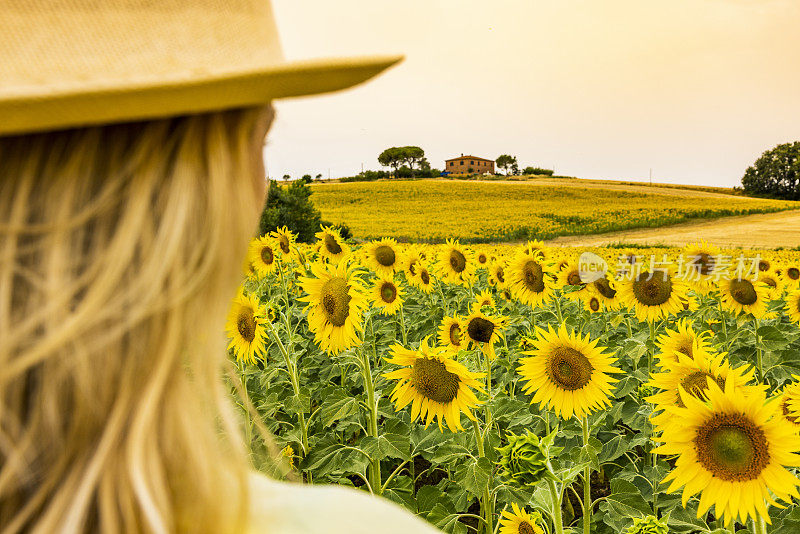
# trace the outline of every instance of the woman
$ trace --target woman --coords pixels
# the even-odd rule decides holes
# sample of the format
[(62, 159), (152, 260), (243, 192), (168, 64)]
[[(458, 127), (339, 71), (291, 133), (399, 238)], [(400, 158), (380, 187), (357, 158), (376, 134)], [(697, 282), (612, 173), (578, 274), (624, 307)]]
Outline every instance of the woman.
[(262, 0), (10, 0), (0, 11), (0, 286), (0, 532), (207, 532), (211, 533), (426, 532), (434, 529), (392, 504), (344, 488), (306, 487), (276, 482), (248, 472), (246, 456), (221, 375), (225, 350), (221, 332), (226, 309), (240, 279), (240, 267), (264, 199), (263, 141), (273, 116), (270, 103), (273, 98), (335, 90), (362, 82), (397, 61), (395, 57), (289, 63), (282, 61), (269, 6)]

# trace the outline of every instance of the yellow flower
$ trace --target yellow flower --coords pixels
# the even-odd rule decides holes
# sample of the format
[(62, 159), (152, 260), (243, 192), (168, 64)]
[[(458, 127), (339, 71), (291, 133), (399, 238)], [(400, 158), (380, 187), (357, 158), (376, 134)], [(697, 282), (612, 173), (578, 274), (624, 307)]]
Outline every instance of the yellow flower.
[(263, 277), (275, 270), (277, 265), (277, 257), (278, 243), (272, 238), (268, 236), (262, 236), (252, 240), (249, 247), (247, 257), (256, 274)]
[(630, 307), (634, 309), (637, 317), (641, 322), (651, 322), (662, 319), (670, 315), (678, 313), (683, 310), (683, 304), (687, 291), (685, 284), (675, 276), (671, 268), (657, 268), (651, 273), (645, 270), (633, 276), (632, 280), (623, 281), (619, 285), (620, 298)]
[(266, 319), (263, 307), (259, 305), (258, 300), (254, 295), (245, 295), (241, 287), (233, 301), (226, 322), (225, 329), (229, 339), (228, 349), (233, 349), (237, 360), (253, 364), (263, 354), (266, 335), (265, 326)]
[(285, 255), (289, 255), (293, 252), (295, 252), (294, 248), (296, 240), (295, 234), (289, 230), (287, 226), (283, 226), (270, 233), (270, 236), (276, 240), (281, 254)]
[(506, 279), (513, 296), (518, 300), (535, 308), (543, 305), (550, 301), (553, 295), (554, 284), (549, 277), (549, 270), (539, 256), (522, 251), (512, 260), (506, 271)]
[(800, 438), (790, 426), (784, 424), (778, 415), (779, 403), (774, 400), (767, 402), (763, 392), (742, 396), (734, 386), (732, 377), (726, 381), (724, 390), (711, 380), (706, 391), (707, 400), (700, 400), (685, 392), (680, 392), (686, 407), (672, 406), (665, 408), (675, 419), (675, 423), (666, 428), (660, 438), (654, 438), (663, 444), (653, 451), (666, 456), (677, 455), (674, 470), (667, 475), (663, 482), (671, 482), (667, 492), (673, 492), (683, 487), (682, 499), (684, 507), (691, 496), (701, 492), (697, 515), (701, 517), (714, 505), (714, 514), (728, 525), (737, 517), (744, 524), (749, 517), (757, 521), (759, 517), (770, 523), (767, 504), (777, 504), (772, 497), (790, 502), (793, 497), (800, 497), (796, 488), (800, 482), (786, 467), (800, 466), (800, 457), (793, 452), (800, 450)]
[(503, 337), (501, 329), (505, 327), (508, 319), (508, 317), (488, 315), (481, 312), (479, 307), (473, 306), (470, 314), (464, 321), (467, 336), (470, 346), (477, 346), (491, 359), (497, 357), (493, 345)]
[(369, 268), (376, 272), (380, 276), (389, 277), (393, 275), (396, 270), (400, 268), (400, 256), (396, 241), (389, 238), (384, 238), (377, 241), (373, 241), (369, 243), (362, 248), (365, 264)]
[(489, 268), (489, 273), (488, 280), (489, 284), (501, 289), (505, 288), (507, 283), (505, 277), (505, 269), (504, 262), (496, 261), (492, 262)]
[(522, 510), (516, 503), (512, 503), (512, 507), (513, 513), (507, 510), (503, 510), (500, 522), (500, 534), (544, 534), (544, 532), (538, 523), (541, 519), (540, 512), (533, 512), (533, 514), (528, 514), (523, 507)]
[(685, 318), (678, 321), (676, 330), (667, 329), (665, 333), (661, 335), (657, 338), (656, 343), (660, 350), (656, 355), (660, 362), (669, 361), (677, 361), (678, 355), (675, 353), (681, 353), (690, 357), (693, 357), (693, 350), (696, 342), (701, 349), (706, 350), (710, 350), (708, 339), (710, 333), (706, 331), (699, 334), (694, 330), (691, 320)]
[(445, 245), (440, 248), (437, 265), (440, 278), (446, 282), (464, 285), (471, 283), (476, 267), (473, 253), (452, 239), (448, 239)]
[(421, 260), (416, 264), (416, 274), (409, 279), (410, 283), (425, 293), (428, 294), (432, 292), (434, 279), (429, 270), (425, 261)]
[(392, 346), (392, 358), (385, 359), (388, 363), (405, 367), (383, 374), (386, 378), (398, 381), (391, 393), (391, 399), (395, 404), (398, 412), (411, 403), (411, 420), (424, 419), (426, 428), (434, 418), (438, 418), (438, 425), (441, 432), (443, 421), (451, 431), (463, 430), (460, 420), (461, 412), (474, 421), (471, 409), (479, 404), (472, 388), (483, 392), (479, 379), (483, 377), (483, 373), (472, 373), (462, 364), (456, 361), (441, 347), (432, 347), (428, 345), (428, 338), (424, 338), (417, 350), (411, 350), (398, 345)]
[(375, 279), (372, 290), (372, 301), (375, 306), (381, 310), (381, 314), (386, 315), (395, 315), (403, 304), (402, 291), (399, 286), (391, 277), (379, 277)]
[(350, 247), (345, 243), (337, 229), (330, 227), (323, 227), (320, 232), (314, 234), (318, 239), (319, 252), (324, 257), (337, 264), (339, 261), (350, 253)]
[(792, 322), (796, 323), (800, 326), (800, 289), (791, 292), (785, 297), (785, 302), (787, 313)]
[(362, 311), (367, 305), (367, 299), (361, 282), (353, 273), (353, 269), (348, 267), (345, 260), (336, 265), (315, 263), (310, 267), (314, 277), (301, 277), (300, 283), (303, 289), (308, 295), (299, 299), (307, 304), (309, 327), (315, 334), (315, 341), (328, 353), (335, 354), (360, 343), (359, 334), (362, 330)]
[(573, 286), (579, 286), (580, 289), (573, 291), (562, 293), (567, 299), (575, 301), (588, 299), (590, 291), (587, 285), (582, 282), (579, 267), (577, 261), (566, 264), (564, 268), (558, 271), (557, 278), (558, 287)]
[(495, 308), (495, 303), (491, 293), (488, 289), (482, 292), (475, 295), (475, 304), (480, 308), (486, 307)]
[(566, 327), (562, 324), (557, 331), (548, 325), (548, 330), (537, 328), (537, 336), (533, 343), (536, 349), (522, 353), (529, 356), (521, 358), (518, 373), (527, 382), (523, 387), (523, 391), (534, 394), (532, 402), (552, 409), (565, 420), (575, 415), (579, 419), (596, 410), (610, 405), (609, 397), (617, 380), (608, 375), (622, 372), (612, 364), (618, 360), (610, 355), (604, 353), (605, 347), (597, 347), (597, 340), (591, 342), (588, 334), (584, 337), (574, 331), (568, 332)]
[(758, 281), (754, 282), (745, 278), (736, 277), (729, 280), (722, 280), (720, 283), (720, 290), (722, 307), (735, 314), (739, 314), (748, 313), (757, 318), (762, 318), (766, 313), (767, 290), (766, 285)]
[(466, 348), (468, 343), (468, 339), (466, 335), (464, 322), (457, 317), (444, 317), (440, 326), (438, 335), (439, 343), (451, 352), (456, 353), (460, 350)]

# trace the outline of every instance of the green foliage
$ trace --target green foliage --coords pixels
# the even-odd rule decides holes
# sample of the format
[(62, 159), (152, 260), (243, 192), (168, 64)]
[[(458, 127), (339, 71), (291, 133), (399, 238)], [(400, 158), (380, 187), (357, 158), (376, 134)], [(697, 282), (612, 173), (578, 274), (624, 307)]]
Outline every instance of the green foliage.
[(314, 206), (310, 198), (312, 191), (304, 180), (298, 180), (291, 183), (287, 186), (282, 186), (271, 179), (268, 194), (268, 198), (259, 222), (259, 235), (264, 235), (284, 225), (297, 234), (298, 241), (307, 243), (315, 240), (315, 233), (319, 231), (322, 225), (321, 214)]
[(423, 162), (430, 168), (424, 156), (424, 150), (417, 146), (405, 146), (403, 147), (392, 147), (384, 150), (378, 157), (378, 162), (383, 166), (391, 167), (394, 171), (395, 176), (399, 176), (404, 177), (399, 172), (403, 166), (409, 170), (403, 172), (408, 177), (413, 177), (415, 166), (423, 169)]
[(554, 172), (553, 170), (536, 167), (528, 166), (523, 169), (522, 173), (525, 175), (541, 175), (552, 176)]
[(669, 534), (667, 522), (659, 519), (651, 515), (647, 516), (643, 518), (633, 517), (633, 525), (626, 530), (625, 534)]
[(770, 150), (764, 152), (752, 166), (748, 167), (742, 179), (743, 188), (745, 192), (752, 195), (789, 200), (800, 200), (800, 140), (792, 143), (781, 144)]

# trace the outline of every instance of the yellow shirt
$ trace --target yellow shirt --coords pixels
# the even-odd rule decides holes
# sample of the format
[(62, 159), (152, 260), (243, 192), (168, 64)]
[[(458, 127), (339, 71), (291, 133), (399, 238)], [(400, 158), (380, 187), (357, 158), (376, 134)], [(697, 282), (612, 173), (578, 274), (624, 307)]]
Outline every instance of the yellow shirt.
[(340, 486), (326, 485), (305, 485), (276, 481), (254, 473), (251, 477), (251, 513), (249, 534), (442, 534), (439, 530), (390, 501), (371, 496), (366, 492)]

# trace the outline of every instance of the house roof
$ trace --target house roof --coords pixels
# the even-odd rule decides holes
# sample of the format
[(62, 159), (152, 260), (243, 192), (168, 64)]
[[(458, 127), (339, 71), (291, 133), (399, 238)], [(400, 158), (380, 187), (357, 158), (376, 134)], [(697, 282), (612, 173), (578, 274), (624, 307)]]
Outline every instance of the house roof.
[(474, 159), (493, 162), (494, 160), (479, 157), (470, 155), (463, 155), (465, 156), (461, 156), (453, 158), (447, 159), (445, 160), (446, 162), (464, 159)]

